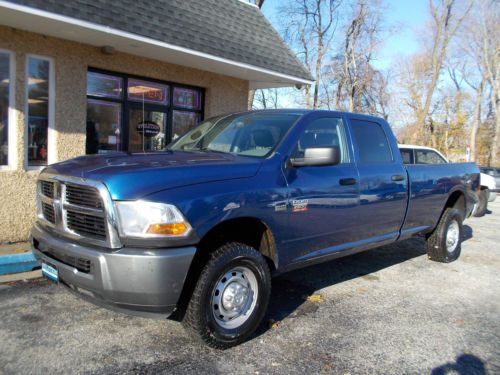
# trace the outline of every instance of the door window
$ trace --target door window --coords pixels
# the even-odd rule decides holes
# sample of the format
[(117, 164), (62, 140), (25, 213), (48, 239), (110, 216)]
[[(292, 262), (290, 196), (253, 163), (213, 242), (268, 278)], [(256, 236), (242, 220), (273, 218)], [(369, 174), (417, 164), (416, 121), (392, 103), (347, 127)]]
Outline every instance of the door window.
[(93, 99), (88, 99), (87, 105), (86, 144), (86, 153), (89, 154), (103, 153), (122, 150), (120, 142), (122, 105), (119, 103)]
[(305, 149), (307, 148), (330, 147), (339, 147), (341, 154), (341, 162), (344, 163), (349, 161), (347, 147), (347, 143), (345, 140), (345, 136), (342, 119), (340, 118), (325, 117), (312, 120), (307, 126), (300, 137), (295, 149), (294, 154), (294, 158), (303, 158)]
[(415, 150), (416, 158), (416, 163), (419, 164), (443, 164), (447, 162), (439, 155), (439, 154), (432, 150), (417, 150), (419, 149)]
[(368, 121), (356, 120), (351, 120), (355, 140), (358, 148), (359, 160), (360, 163), (384, 163), (393, 161), (391, 150), (385, 133), (382, 127), (377, 123)]
[(402, 159), (404, 164), (413, 164), (413, 150), (411, 149), (400, 149)]

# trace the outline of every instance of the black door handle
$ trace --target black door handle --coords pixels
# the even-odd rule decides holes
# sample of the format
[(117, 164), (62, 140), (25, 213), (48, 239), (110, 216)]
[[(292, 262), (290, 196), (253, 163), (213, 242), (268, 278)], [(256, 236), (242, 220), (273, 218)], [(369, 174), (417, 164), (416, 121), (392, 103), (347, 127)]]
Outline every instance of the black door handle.
[(355, 178), (342, 178), (344, 179), (340, 179), (339, 182), (340, 185), (354, 185), (358, 182), (357, 181)]
[(394, 175), (391, 177), (392, 181), (402, 181), (406, 178), (402, 175)]

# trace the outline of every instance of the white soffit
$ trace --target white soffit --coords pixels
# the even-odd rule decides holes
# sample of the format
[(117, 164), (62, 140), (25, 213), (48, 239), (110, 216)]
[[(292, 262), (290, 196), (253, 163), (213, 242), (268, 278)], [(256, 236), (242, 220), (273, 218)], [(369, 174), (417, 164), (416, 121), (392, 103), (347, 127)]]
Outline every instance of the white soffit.
[(162, 42), (149, 38), (80, 20), (43, 11), (28, 7), (7, 2), (0, 0), (0, 24), (15, 28), (99, 47), (104, 46), (112, 46), (118, 51), (175, 64), (242, 79), (250, 81), (250, 89), (282, 87), (287, 87), (297, 85), (312, 84), (312, 81), (283, 74), (255, 66), (226, 59)]

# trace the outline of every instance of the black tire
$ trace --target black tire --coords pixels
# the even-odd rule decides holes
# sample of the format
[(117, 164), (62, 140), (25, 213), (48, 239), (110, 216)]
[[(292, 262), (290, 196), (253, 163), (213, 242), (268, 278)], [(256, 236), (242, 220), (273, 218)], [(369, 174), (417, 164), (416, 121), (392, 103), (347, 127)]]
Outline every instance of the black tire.
[(486, 189), (482, 189), (479, 194), (479, 199), (478, 206), (475, 213), (474, 214), (475, 217), (481, 217), (485, 215), (487, 210), (487, 206), (489, 197), (489, 190), (487, 187)]
[[(218, 349), (225, 349), (243, 343), (258, 327), (266, 312), (269, 300), (271, 288), (271, 277), (269, 267), (263, 256), (256, 249), (240, 243), (229, 243), (224, 245), (211, 254), (210, 259), (204, 267), (197, 282), (187, 307), (183, 322), (185, 329), (193, 336), (211, 347)], [(221, 321), (222, 314), (216, 319), (215, 311), (223, 312), (214, 301), (215, 295), (220, 295), (221, 305), (223, 305), (223, 297), (231, 282), (220, 288), (221, 283), (227, 274), (236, 269), (250, 271), (254, 274), (253, 285), (258, 287), (256, 293), (250, 286), (251, 277), (237, 279), (244, 282), (248, 279), (247, 286), (251, 296), (245, 299), (252, 306), (247, 309), (250, 313), (240, 315), (239, 319), (247, 319), (236, 327), (228, 327), (223, 325), (231, 323)], [(222, 293), (218, 289), (223, 289)]]
[[(447, 208), (442, 215), (436, 228), (427, 238), (427, 250), (428, 258), (434, 261), (448, 263), (454, 261), (459, 258), (461, 251), (461, 245), (463, 233), (463, 215), (461, 211), (455, 208)], [(454, 230), (458, 230), (458, 236), (456, 239), (456, 245), (448, 247), (447, 240), (447, 235), (450, 230)], [(456, 228), (454, 223), (458, 226)], [(452, 235), (449, 237), (455, 237)]]

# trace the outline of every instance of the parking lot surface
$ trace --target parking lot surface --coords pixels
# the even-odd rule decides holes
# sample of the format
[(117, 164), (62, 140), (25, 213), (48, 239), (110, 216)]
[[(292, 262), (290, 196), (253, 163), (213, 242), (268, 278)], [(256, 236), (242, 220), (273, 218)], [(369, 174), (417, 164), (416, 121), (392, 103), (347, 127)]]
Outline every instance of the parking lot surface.
[(0, 374), (39, 374), (43, 373), (120, 374), (305, 374), (322, 373), (345, 374), (500, 374), (500, 199), (490, 205), (491, 210), (485, 217), (468, 219), (465, 224), (465, 238), (460, 259), (452, 264), (441, 264), (427, 260), (423, 239), (413, 239), (331, 262), (285, 274), (274, 279), (271, 303), (268, 315), (255, 337), (240, 346), (224, 351), (212, 350), (194, 342), (187, 336), (179, 322), (154, 320), (126, 316), (94, 306), (75, 297), (61, 287), (42, 279), (0, 285)]

